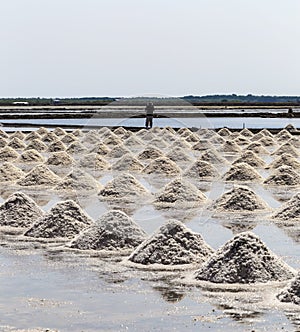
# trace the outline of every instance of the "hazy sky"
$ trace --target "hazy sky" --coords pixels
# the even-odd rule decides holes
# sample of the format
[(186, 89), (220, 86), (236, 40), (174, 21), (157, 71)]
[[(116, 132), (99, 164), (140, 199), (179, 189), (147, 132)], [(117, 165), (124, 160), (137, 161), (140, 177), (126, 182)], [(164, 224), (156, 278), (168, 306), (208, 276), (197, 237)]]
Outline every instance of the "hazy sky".
[(147, 94), (159, 94), (169, 96), (177, 96), (190, 94), (199, 95), (222, 93), (284, 95), (300, 95), (300, 0), (128, 0), (2, 0), (0, 4), (1, 17), (0, 24), (1, 47), (0, 52), (0, 97), (17, 96), (131, 96)]

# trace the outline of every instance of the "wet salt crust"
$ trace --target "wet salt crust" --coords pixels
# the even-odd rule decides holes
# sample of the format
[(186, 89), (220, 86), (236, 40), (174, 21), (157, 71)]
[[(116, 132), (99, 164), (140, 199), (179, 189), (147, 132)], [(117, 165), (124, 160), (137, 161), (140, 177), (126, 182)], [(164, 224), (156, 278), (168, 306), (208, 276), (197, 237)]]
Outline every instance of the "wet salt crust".
[(60, 202), (50, 209), (50, 211), (38, 219), (24, 234), (24, 236), (38, 238), (63, 238), (70, 239), (77, 235), (80, 231), (94, 223), (94, 222), (81, 208), (78, 204), (71, 200)]
[(206, 196), (192, 184), (186, 180), (178, 178), (168, 183), (162, 190), (161, 192), (157, 194), (154, 202), (156, 206), (161, 207), (173, 207), (178, 208), (199, 206), (201, 204), (206, 201)]
[(254, 233), (248, 232), (244, 232), (235, 236), (227, 242), (210, 257), (199, 270), (194, 273), (195, 280), (202, 281), (208, 281), (214, 283), (225, 283), (229, 284), (238, 283), (242, 284), (265, 283), (276, 281), (283, 281), (288, 280), (294, 277), (295, 271), (267, 248), (267, 247)]
[(295, 194), (290, 200), (285, 203), (273, 214), (272, 218), (289, 222), (292, 221), (299, 221), (300, 217), (300, 193)]
[(30, 197), (25, 194), (20, 192), (16, 192), (8, 197), (6, 201), (0, 205), (0, 225), (3, 226), (26, 228), (33, 224), (35, 221), (43, 215), (43, 212), (38, 206)]
[(173, 269), (190, 267), (201, 264), (213, 253), (213, 249), (208, 245), (206, 244), (201, 235), (193, 232), (180, 222), (175, 220), (170, 220), (163, 225), (151, 236), (137, 247), (131, 254), (127, 260), (138, 265), (136, 267), (160, 269)]
[(295, 278), (291, 281), (289, 285), (280, 292), (277, 296), (277, 297), (281, 302), (292, 303), (297, 304), (295, 305), (300, 305), (300, 276), (299, 272), (298, 272)]
[(143, 241), (146, 239), (146, 233), (135, 222), (122, 211), (114, 210), (107, 212), (98, 219), (95, 223), (78, 234), (68, 245), (70, 248), (82, 250), (92, 250), (103, 251), (109, 253), (124, 254), (128, 254)]
[(235, 186), (229, 191), (224, 194), (214, 202), (210, 208), (216, 211), (221, 213), (228, 212), (239, 212), (237, 213), (246, 212), (257, 212), (265, 210), (268, 208), (265, 202), (255, 194), (255, 192), (249, 188), (245, 186)]

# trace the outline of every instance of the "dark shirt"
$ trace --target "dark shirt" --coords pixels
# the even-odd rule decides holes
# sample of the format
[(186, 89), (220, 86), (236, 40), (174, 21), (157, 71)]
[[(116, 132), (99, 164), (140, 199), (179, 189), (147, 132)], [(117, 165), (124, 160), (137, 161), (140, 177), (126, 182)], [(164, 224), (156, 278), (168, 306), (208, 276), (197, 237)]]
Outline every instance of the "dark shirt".
[(154, 106), (152, 105), (147, 105), (145, 111), (146, 109), (146, 113), (147, 117), (149, 114), (150, 116), (153, 115), (154, 111)]

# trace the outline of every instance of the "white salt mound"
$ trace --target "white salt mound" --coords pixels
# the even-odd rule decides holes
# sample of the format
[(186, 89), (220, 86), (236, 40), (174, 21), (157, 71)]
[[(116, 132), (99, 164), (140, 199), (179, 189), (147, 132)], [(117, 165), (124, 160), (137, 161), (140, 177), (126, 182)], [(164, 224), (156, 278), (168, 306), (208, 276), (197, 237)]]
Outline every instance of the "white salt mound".
[(243, 136), (240, 136), (236, 138), (235, 137), (234, 141), (237, 145), (241, 146), (245, 146), (250, 144), (251, 143), (248, 138), (247, 138)]
[(271, 153), (271, 155), (275, 155), (279, 156), (283, 154), (283, 153), (287, 153), (297, 158), (299, 155), (298, 151), (289, 143), (286, 143), (282, 145), (277, 149), (275, 151)]
[(262, 178), (259, 174), (253, 167), (248, 164), (244, 162), (241, 163), (232, 165), (230, 169), (224, 174), (222, 178), (226, 181), (243, 181), (241, 182), (250, 181), (260, 181), (263, 179)]
[(0, 161), (4, 162), (5, 161), (12, 161), (18, 159), (19, 155), (15, 150), (8, 146), (7, 146), (0, 150)]
[(149, 193), (147, 189), (131, 174), (124, 173), (109, 181), (99, 193), (98, 195), (103, 199), (119, 199), (130, 200), (135, 199), (139, 196), (145, 195)]
[(147, 146), (140, 154), (139, 152), (138, 159), (141, 160), (148, 160), (148, 159), (152, 160), (157, 158), (162, 157), (164, 156), (163, 152), (158, 149), (158, 148), (151, 146)]
[(97, 181), (96, 181), (94, 177), (82, 170), (78, 169), (74, 169), (74, 170), (64, 177), (57, 185), (54, 189), (54, 190), (61, 191), (61, 190), (66, 191), (74, 191), (74, 190), (82, 193), (84, 192), (91, 191), (95, 192), (99, 190), (100, 187), (101, 189), (101, 184)]
[(228, 136), (232, 133), (229, 129), (225, 128), (223, 128), (218, 131), (218, 135), (223, 136)]
[(16, 192), (10, 196), (5, 202), (0, 205), (0, 225), (2, 226), (19, 227), (24, 228), (29, 227), (33, 223), (40, 217), (43, 215), (43, 212), (33, 200), (25, 194), (20, 192)]
[(150, 164), (146, 166), (143, 170), (144, 173), (149, 174), (156, 174), (168, 176), (180, 174), (181, 170), (173, 161), (166, 157), (160, 157), (150, 162)]
[(69, 133), (67, 134), (61, 138), (61, 142), (68, 145), (69, 144), (71, 144), (73, 142), (78, 140), (79, 139), (72, 134), (73, 133)]
[(254, 135), (249, 129), (245, 128), (240, 132), (240, 136), (241, 135), (245, 137), (250, 137), (250, 138), (254, 136)]
[(136, 147), (143, 147), (144, 143), (143, 141), (134, 135), (132, 136), (123, 141), (124, 146), (131, 148)]
[(197, 143), (192, 146), (191, 149), (195, 151), (205, 151), (211, 149), (215, 148), (214, 147), (211, 142), (211, 139), (210, 141), (202, 139), (200, 139)]
[[(155, 137), (155, 138), (149, 141), (149, 144), (160, 149), (163, 149), (168, 147), (168, 144), (163, 138), (159, 137)], [(176, 142), (176, 141), (171, 145), (174, 147)]]
[(263, 159), (262, 159), (258, 156), (252, 151), (244, 151), (241, 156), (235, 160), (234, 160), (232, 164), (234, 165), (237, 164), (244, 162), (248, 164), (253, 167), (262, 168), (263, 168), (267, 165), (266, 164)]
[(103, 140), (103, 144), (107, 145), (108, 147), (112, 146), (116, 146), (122, 144), (122, 140), (116, 135), (112, 134), (111, 135), (107, 137)]
[(207, 162), (214, 164), (223, 164), (221, 165), (227, 164), (227, 163), (226, 159), (221, 156), (215, 149), (211, 149), (206, 151), (200, 156), (199, 160), (200, 159)]
[(59, 127), (56, 127), (53, 131), (53, 133), (57, 136), (62, 136), (66, 135), (66, 131), (63, 129)]
[(111, 149), (107, 156), (111, 158), (120, 158), (124, 155), (131, 152), (130, 151), (130, 150), (123, 145), (124, 144), (119, 144)]
[(41, 139), (41, 135), (39, 135), (37, 131), (33, 131), (29, 133), (28, 133), (25, 139), (25, 141), (32, 141), (34, 139)]
[(68, 153), (73, 154), (79, 154), (87, 152), (88, 150), (81, 142), (77, 141), (76, 141), (72, 143), (71, 143), (66, 150)]
[(40, 127), (36, 132), (40, 135), (44, 135), (48, 133), (48, 129), (44, 127)]
[(59, 166), (66, 166), (71, 165), (76, 162), (75, 161), (67, 152), (63, 151), (59, 151), (51, 154), (48, 159), (47, 162), (48, 165)]
[(65, 151), (66, 149), (66, 145), (60, 141), (56, 141), (52, 143), (48, 146), (48, 152), (52, 152)]
[(180, 222), (175, 220), (170, 220), (162, 226), (151, 236), (137, 247), (128, 258), (131, 262), (148, 266), (155, 264), (160, 264), (166, 266), (170, 266), (194, 264), (201, 264), (208, 259), (209, 256), (213, 253), (213, 249), (205, 243), (201, 235), (193, 232)]
[(216, 168), (208, 162), (200, 160), (197, 160), (185, 171), (183, 175), (194, 179), (204, 179), (215, 178), (219, 176), (219, 174)]
[(24, 140), (26, 136), (23, 132), (19, 131), (14, 131), (16, 132), (13, 132), (10, 136), (11, 139), (16, 137), (17, 138), (21, 140)]
[(9, 136), (5, 131), (1, 130), (0, 131), (0, 137), (7, 138), (9, 138)]
[(39, 162), (40, 163), (44, 162), (44, 158), (38, 151), (34, 149), (30, 149), (23, 152), (20, 156), (18, 160), (18, 162), (31, 163), (35, 163)]
[(23, 141), (23, 140), (20, 139), (16, 137), (15, 137), (8, 143), (7, 147), (8, 146), (16, 150), (20, 150), (25, 149), (26, 145)]
[(193, 159), (189, 154), (185, 152), (185, 150), (179, 147), (176, 148), (171, 149), (171, 151), (165, 156), (176, 163), (189, 163), (193, 161)]
[(293, 303), (297, 305), (300, 305), (300, 273), (298, 272), (295, 278), (291, 281), (289, 285), (278, 294), (277, 297), (281, 302), (289, 303)]
[(59, 182), (60, 178), (50, 170), (47, 166), (43, 165), (39, 165), (30, 170), (27, 174), (26, 172), (25, 176), (18, 181), (17, 184), (21, 186), (39, 186), (43, 185), (48, 187), (49, 186), (53, 186)]
[(56, 135), (52, 132), (48, 132), (42, 136), (42, 141), (46, 143), (50, 143), (54, 142), (58, 140), (58, 136)]
[(181, 128), (176, 132), (182, 137), (186, 137), (190, 135), (191, 133), (192, 135), (192, 131), (188, 128), (185, 127)]
[(8, 143), (8, 141), (4, 138), (0, 136), (0, 148), (4, 148)]
[(103, 170), (108, 169), (110, 166), (109, 162), (107, 161), (102, 157), (98, 154), (94, 153), (90, 153), (90, 154), (85, 155), (80, 159), (79, 164), (82, 167), (88, 168), (100, 171)]
[(70, 239), (72, 238), (85, 228), (93, 224), (94, 222), (80, 207), (78, 204), (71, 200), (60, 202), (50, 209), (50, 211), (36, 221), (24, 234), (26, 236), (38, 238), (66, 238)]
[(267, 206), (264, 201), (257, 196), (254, 191), (245, 186), (238, 186), (225, 193), (213, 203), (212, 208), (219, 212), (252, 212), (264, 210), (268, 207)]
[(300, 193), (297, 193), (288, 201), (281, 206), (278, 210), (272, 217), (275, 219), (283, 220), (288, 221), (292, 221), (299, 220), (300, 218)]
[(135, 158), (132, 154), (128, 153), (121, 158), (114, 164), (112, 165), (112, 169), (118, 171), (137, 171), (135, 172), (141, 171), (144, 167), (144, 166), (139, 160)]
[(18, 180), (24, 176), (24, 175), (23, 171), (9, 162), (4, 162), (0, 167), (0, 182), (14, 182)]
[(103, 250), (111, 252), (118, 252), (126, 250), (126, 251), (131, 250), (138, 246), (146, 237), (146, 233), (129, 217), (123, 211), (114, 210), (107, 212), (103, 215), (92, 225), (81, 232), (78, 236), (73, 239), (69, 245), (72, 248), (83, 250)]
[(282, 155), (276, 158), (273, 162), (268, 165), (268, 168), (276, 169), (282, 166), (289, 166), (296, 170), (299, 170), (300, 168), (300, 163), (296, 158), (291, 155), (287, 153), (283, 153)]
[(225, 141), (219, 149), (220, 152), (229, 153), (239, 153), (241, 152), (241, 148), (233, 141), (227, 141), (229, 140)]
[(262, 143), (257, 142), (253, 142), (244, 148), (246, 149), (244, 150), (248, 151), (252, 151), (257, 154), (269, 154), (268, 150), (265, 149), (261, 144)]
[(273, 138), (269, 137), (265, 137), (265, 136), (261, 138), (257, 141), (263, 146), (272, 146), (276, 144)]
[(269, 176), (263, 183), (268, 185), (281, 186), (296, 186), (300, 184), (300, 177), (298, 174), (292, 167), (288, 166), (282, 166), (280, 167), (274, 171), (274, 173)]
[(244, 284), (263, 283), (274, 281), (284, 281), (293, 278), (294, 274), (294, 270), (282, 261), (279, 257), (272, 253), (262, 241), (254, 234), (250, 232), (244, 232), (235, 236), (214, 253), (195, 274), (195, 279), (209, 281), (215, 283), (225, 283), (229, 284), (236, 283)]
[(33, 139), (33, 140), (29, 142), (25, 150), (29, 150), (33, 149), (39, 151), (39, 152), (43, 152), (47, 150), (48, 148), (46, 144), (39, 139)]
[(191, 183), (182, 179), (178, 178), (173, 180), (164, 187), (161, 192), (156, 195), (155, 204), (159, 206), (169, 206), (173, 207), (192, 206), (196, 206), (202, 204), (206, 200), (206, 196)]
[(105, 145), (106, 144), (100, 143), (99, 143), (89, 150), (90, 153), (96, 153), (102, 156), (102, 155), (106, 155), (112, 150)]

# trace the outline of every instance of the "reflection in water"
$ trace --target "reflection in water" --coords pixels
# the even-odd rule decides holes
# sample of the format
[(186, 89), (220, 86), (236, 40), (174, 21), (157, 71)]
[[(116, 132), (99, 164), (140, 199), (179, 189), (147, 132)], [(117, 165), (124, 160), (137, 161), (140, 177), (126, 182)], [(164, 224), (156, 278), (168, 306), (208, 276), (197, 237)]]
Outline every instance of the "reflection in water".
[(295, 243), (300, 244), (300, 228), (299, 221), (285, 221), (275, 220), (274, 222), (277, 227), (283, 230), (285, 234), (292, 239)]
[(250, 218), (246, 216), (244, 216), (244, 218), (240, 216), (240, 217), (230, 219), (226, 220), (223, 221), (222, 224), (225, 228), (230, 229), (234, 235), (242, 232), (249, 231), (253, 230), (256, 226), (257, 224), (258, 223), (254, 221), (254, 218)]
[(178, 289), (178, 290), (173, 287), (166, 285), (161, 285), (157, 286), (154, 286), (152, 287), (154, 290), (159, 292), (163, 300), (170, 303), (175, 303), (179, 302), (185, 297), (185, 293), (181, 290)]

